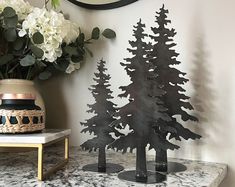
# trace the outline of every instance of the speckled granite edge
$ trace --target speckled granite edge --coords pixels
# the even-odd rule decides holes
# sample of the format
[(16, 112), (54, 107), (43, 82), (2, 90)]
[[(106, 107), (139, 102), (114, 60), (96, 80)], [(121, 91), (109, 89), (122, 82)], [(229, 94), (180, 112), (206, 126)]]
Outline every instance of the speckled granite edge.
[[(70, 159), (67, 166), (53, 175), (47, 180), (43, 182), (38, 182), (36, 178), (37, 162), (37, 152), (35, 151), (20, 153), (0, 153), (0, 186), (15, 187), (70, 187), (78, 186), (81, 187), (146, 187), (207, 187), (205, 186), (214, 187), (218, 186), (225, 176), (227, 171), (227, 166), (224, 164), (178, 159), (169, 158), (169, 160), (185, 164), (188, 168), (186, 172), (172, 173), (167, 176), (167, 180), (161, 183), (148, 185), (120, 180), (117, 178), (117, 174), (108, 174), (89, 172), (85, 172), (81, 169), (83, 165), (96, 162), (97, 158), (97, 153), (90, 153), (82, 151), (77, 147), (71, 147), (70, 152)], [(128, 153), (124, 155), (111, 151), (107, 151), (107, 162), (111, 162), (123, 165), (127, 170), (135, 168), (135, 154)], [(58, 158), (62, 158), (63, 154), (63, 149), (59, 147), (50, 147), (45, 150), (45, 168), (49, 168), (53, 164), (57, 162)], [(148, 156), (149, 161), (153, 159), (153, 156)]]

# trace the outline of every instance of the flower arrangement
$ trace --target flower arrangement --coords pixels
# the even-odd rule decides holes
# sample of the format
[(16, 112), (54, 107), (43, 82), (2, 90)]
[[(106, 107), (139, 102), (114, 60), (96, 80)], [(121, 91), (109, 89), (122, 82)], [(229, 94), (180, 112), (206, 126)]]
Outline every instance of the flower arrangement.
[[(16, 78), (32, 80), (37, 77), (43, 80), (50, 78), (53, 74), (61, 72), (70, 73), (80, 68), (80, 64), (84, 60), (84, 56), (89, 53), (92, 57), (92, 53), (87, 46), (92, 43), (93, 40), (98, 40), (101, 35), (110, 39), (117, 37), (114, 31), (110, 29), (106, 29), (101, 33), (100, 29), (96, 27), (92, 30), (90, 38), (86, 39), (85, 35), (81, 30), (77, 24), (65, 19), (64, 15), (55, 11), (54, 9), (49, 10), (45, 7), (40, 9), (31, 5), (23, 0), (0, 0), (0, 79), (12, 78)], [(52, 5), (54, 6), (58, 4), (58, 0), (52, 0)]]

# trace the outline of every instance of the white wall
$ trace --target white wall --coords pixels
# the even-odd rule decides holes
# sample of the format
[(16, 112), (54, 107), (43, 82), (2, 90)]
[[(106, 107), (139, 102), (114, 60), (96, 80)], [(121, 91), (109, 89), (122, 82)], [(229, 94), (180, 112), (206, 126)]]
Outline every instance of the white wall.
[[(155, 18), (155, 13), (164, 3), (170, 11), (169, 17), (172, 21), (172, 25), (178, 33), (174, 40), (177, 44), (176, 50), (181, 53), (178, 59), (182, 61), (182, 70), (190, 72), (192, 68), (195, 58), (195, 53), (199, 48), (197, 44), (199, 38), (203, 39), (206, 59), (204, 60), (207, 70), (211, 76), (209, 81), (202, 81), (202, 85), (206, 82), (213, 92), (214, 98), (210, 97), (210, 93), (202, 92), (202, 101), (211, 103), (208, 108), (208, 122), (202, 122), (200, 128), (194, 128), (203, 135), (206, 134), (200, 142), (183, 142), (184, 146), (181, 150), (169, 153), (172, 156), (177, 156), (185, 158), (227, 163), (229, 166), (229, 174), (222, 186), (227, 187), (231, 187), (235, 185), (235, 141), (234, 134), (235, 128), (234, 124), (235, 118), (235, 57), (234, 53), (235, 33), (235, 26), (234, 22), (235, 16), (235, 1), (231, 0), (183, 0), (179, 1), (171, 0), (141, 0), (128, 6), (116, 9), (103, 11), (93, 11), (80, 8), (64, 0), (61, 4), (61, 8), (64, 12), (69, 14), (71, 19), (80, 24), (82, 29), (89, 32), (93, 26), (99, 26), (103, 28), (109, 27), (114, 29), (117, 33), (117, 39), (111, 42), (106, 40), (99, 42), (92, 46), (94, 54), (94, 58), (87, 58), (87, 61), (79, 72), (70, 76), (55, 78), (41, 85), (42, 92), (47, 106), (48, 116), (48, 126), (53, 127), (68, 127), (72, 129), (72, 134), (71, 141), (72, 145), (79, 145), (88, 137), (80, 132), (81, 128), (79, 122), (88, 118), (89, 116), (86, 112), (88, 103), (92, 103), (94, 100), (87, 88), (92, 84), (93, 73), (96, 69), (96, 62), (103, 57), (108, 63), (109, 72), (112, 76), (111, 82), (115, 97), (120, 93), (118, 86), (128, 84), (129, 79), (119, 63), (122, 59), (128, 55), (126, 49), (132, 33), (132, 26), (141, 18), (149, 28), (154, 22)], [(122, 105), (125, 101), (118, 99), (114, 99), (117, 104)], [(188, 94), (193, 94), (192, 86), (188, 85)], [(31, 0), (32, 4), (36, 4), (40, 2)], [(189, 72), (188, 76), (192, 76)]]

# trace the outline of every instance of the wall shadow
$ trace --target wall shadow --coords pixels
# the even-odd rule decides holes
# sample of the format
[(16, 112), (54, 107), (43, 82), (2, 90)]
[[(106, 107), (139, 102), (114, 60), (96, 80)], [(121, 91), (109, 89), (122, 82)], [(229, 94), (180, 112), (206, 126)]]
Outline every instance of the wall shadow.
[(46, 109), (46, 128), (50, 128), (50, 129), (54, 128), (61, 129), (68, 128), (68, 109), (67, 111), (68, 106), (67, 106), (63, 91), (63, 84), (64, 80), (62, 76), (55, 76), (50, 79), (45, 81), (37, 81), (37, 83), (36, 84), (44, 100)]
[(197, 132), (203, 136), (208, 136), (208, 134), (203, 126), (210, 124), (215, 121), (214, 115), (215, 113), (215, 105), (216, 95), (215, 91), (212, 87), (213, 84), (212, 79), (212, 74), (210, 70), (211, 67), (207, 60), (208, 54), (205, 49), (204, 42), (202, 37), (199, 37), (197, 43), (197, 49), (193, 63), (194, 67), (191, 74), (190, 79), (192, 83), (194, 89), (194, 93), (191, 98), (191, 102), (195, 109), (193, 113), (199, 120), (197, 127), (195, 130), (197, 130)]
[(213, 87), (213, 82), (212, 80), (213, 76), (211, 70), (211, 66), (208, 60), (209, 55), (205, 47), (205, 43), (203, 37), (199, 36), (196, 42), (196, 50), (194, 55), (193, 66), (191, 73), (190, 80), (192, 84), (194, 92), (190, 99), (190, 101), (194, 108), (193, 115), (197, 117), (199, 121), (191, 126), (193, 126), (191, 129), (203, 137), (199, 140), (193, 141), (192, 146), (193, 146), (193, 150), (192, 154), (196, 155), (200, 158), (202, 158), (202, 151), (201, 146), (205, 145), (206, 143), (205, 139), (210, 138), (210, 132), (217, 120), (215, 101), (216, 103), (216, 93)]
[(193, 140), (184, 140), (183, 138), (181, 142), (174, 141), (174, 143), (178, 143), (181, 148), (178, 150), (174, 151), (174, 157), (181, 157), (184, 155), (193, 159), (202, 159), (206, 149), (205, 145), (214, 139), (209, 137), (214, 134), (216, 124), (218, 120), (218, 116), (216, 113), (216, 93), (213, 87), (213, 80), (212, 82), (213, 76), (211, 70), (211, 66), (208, 60), (209, 54), (206, 49), (205, 44), (204, 38), (200, 35), (195, 41), (195, 51), (193, 55), (192, 63), (190, 64), (189, 81), (193, 88), (191, 97), (189, 101), (195, 109), (190, 113), (197, 117), (199, 121), (195, 122), (191, 121), (185, 122), (177, 118), (177, 122), (178, 120), (183, 123), (185, 128), (187, 128), (196, 133), (202, 136), (202, 138), (198, 140), (199, 139)]

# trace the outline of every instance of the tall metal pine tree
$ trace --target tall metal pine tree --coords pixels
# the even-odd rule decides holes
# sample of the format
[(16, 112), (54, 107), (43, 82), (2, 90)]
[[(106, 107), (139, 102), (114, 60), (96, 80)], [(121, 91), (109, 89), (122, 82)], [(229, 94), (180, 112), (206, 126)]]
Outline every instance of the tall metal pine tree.
[[(175, 66), (181, 63), (176, 59), (178, 55), (173, 48), (176, 44), (173, 42), (173, 38), (176, 34), (175, 30), (167, 28), (167, 25), (172, 22), (167, 19), (168, 10), (164, 8), (164, 4), (163, 6), (157, 14), (156, 19), (157, 27), (152, 27), (151, 29), (154, 34), (149, 36), (154, 42), (152, 49), (149, 53), (150, 62), (154, 68), (154, 72), (157, 76), (157, 81), (163, 88), (167, 92), (160, 98), (163, 102), (163, 105), (168, 109), (167, 112), (172, 119), (171, 121), (166, 121), (162, 120), (158, 121), (159, 125), (162, 126), (166, 125), (171, 127), (175, 129), (175, 132), (170, 132), (170, 139), (174, 138), (177, 140), (181, 140), (181, 138), (188, 139), (196, 139), (202, 137), (195, 133), (184, 127), (181, 123), (177, 121), (175, 116), (179, 115), (183, 121), (189, 121), (187, 120), (197, 121), (196, 117), (188, 113), (187, 110), (193, 110), (192, 105), (188, 102), (189, 97), (184, 94), (185, 90), (182, 86), (189, 80), (183, 77), (187, 74), (178, 70)], [(159, 170), (167, 171), (167, 151), (162, 149), (157, 149), (156, 154), (156, 161), (160, 167)], [(161, 131), (161, 136), (166, 139), (169, 132), (165, 131)]]
[[(144, 38), (148, 35), (144, 33), (144, 25), (140, 20), (134, 28), (134, 35), (135, 40), (129, 42), (131, 47), (127, 50), (134, 56), (125, 59), (126, 63), (120, 63), (124, 68), (131, 79), (132, 83), (126, 86), (122, 86), (119, 88), (124, 92), (118, 96), (128, 98), (130, 102), (126, 105), (120, 108), (116, 115), (120, 117), (116, 122), (117, 124), (121, 124), (124, 129), (128, 125), (131, 131), (130, 133), (125, 136), (121, 136), (113, 143), (109, 146), (117, 150), (122, 150), (124, 154), (129, 148), (131, 153), (136, 147), (136, 170), (134, 176), (137, 182), (146, 182), (148, 177), (146, 166), (146, 147), (148, 143), (151, 149), (159, 149), (159, 147), (165, 150), (169, 148), (172, 149), (178, 148), (178, 146), (172, 144), (165, 139), (161, 140), (153, 127), (153, 123), (160, 119), (167, 121), (171, 119), (165, 112), (166, 109), (161, 105), (157, 97), (163, 94), (165, 93), (159, 88), (155, 81), (151, 78), (150, 66), (146, 57), (148, 46), (144, 41)], [(155, 96), (151, 98), (150, 93)], [(129, 174), (124, 174), (126, 178)]]
[[(114, 139), (111, 135), (113, 132), (117, 137), (123, 135), (114, 128), (109, 125), (116, 119), (112, 116), (116, 111), (115, 104), (109, 100), (114, 98), (111, 96), (112, 92), (109, 87), (110, 87), (109, 81), (110, 79), (110, 75), (104, 72), (108, 69), (105, 68), (105, 61), (101, 60), (98, 64), (98, 73), (94, 73), (96, 78), (93, 79), (98, 83), (96, 85), (92, 85), (90, 89), (89, 89), (95, 99), (95, 103), (87, 106), (91, 109), (86, 112), (97, 114), (83, 123), (80, 124), (86, 127), (80, 132), (84, 133), (88, 132), (95, 135), (95, 137), (85, 142), (81, 145), (82, 149), (91, 151), (94, 150), (96, 151), (98, 149), (99, 153), (98, 154), (98, 172), (105, 172), (107, 167), (106, 162), (106, 154), (105, 150), (106, 146), (114, 141)], [(111, 167), (115, 165), (113, 164)]]

